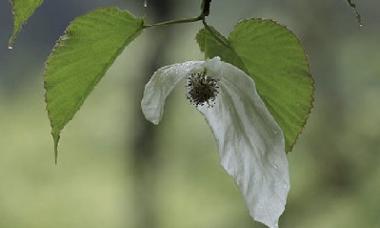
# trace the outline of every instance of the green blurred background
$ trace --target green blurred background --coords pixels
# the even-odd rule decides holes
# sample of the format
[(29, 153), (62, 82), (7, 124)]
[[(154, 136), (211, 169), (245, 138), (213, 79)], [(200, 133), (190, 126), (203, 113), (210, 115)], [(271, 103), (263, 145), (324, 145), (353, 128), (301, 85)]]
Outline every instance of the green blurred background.
[[(165, 64), (203, 58), (194, 39), (195, 34), (201, 27), (200, 23), (153, 29), (145, 32), (123, 52), (73, 120), (65, 129), (62, 136), (58, 166), (54, 166), (52, 141), (43, 96), (43, 70), (44, 62), (58, 37), (73, 18), (100, 6), (117, 5), (151, 21), (199, 15), (199, 1), (173, 0), (148, 0), (148, 10), (144, 9), (142, 0), (46, 0), (20, 34), (14, 50), (7, 50), (7, 40), (11, 33), (12, 18), (8, 1), (0, 0), (0, 228), (11, 228), (146, 228), (246, 228), (264, 227), (250, 218), (238, 189), (219, 164), (216, 145), (205, 121), (186, 100), (182, 89), (178, 89), (169, 100), (162, 123), (157, 128), (143, 121), (139, 105), (143, 85), (155, 69)], [(316, 81), (316, 94), (313, 112), (293, 152), (289, 154), (292, 187), (286, 210), (280, 221), (281, 228), (380, 227), (380, 53), (380, 1), (357, 1), (365, 26), (359, 29), (353, 13), (344, 0), (328, 1), (294, 0), (213, 0), (209, 22), (225, 34), (232, 30), (234, 24), (242, 18), (259, 17), (274, 19), (286, 25), (299, 36), (309, 56), (312, 72)]]

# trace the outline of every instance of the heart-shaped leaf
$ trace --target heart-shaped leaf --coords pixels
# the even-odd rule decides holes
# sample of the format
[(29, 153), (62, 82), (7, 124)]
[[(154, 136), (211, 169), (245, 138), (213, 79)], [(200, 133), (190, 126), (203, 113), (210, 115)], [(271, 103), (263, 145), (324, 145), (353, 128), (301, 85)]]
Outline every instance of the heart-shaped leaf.
[(197, 34), (197, 40), (201, 50), (205, 53), (206, 57), (211, 58), (215, 56), (219, 56), (225, 61), (235, 65), (243, 70), (255, 80), (257, 86), (257, 90), (283, 131), (285, 136), (287, 152), (291, 151), (298, 136), (301, 132), (312, 108), (314, 88), (314, 82), (311, 76), (307, 59), (302, 46), (296, 36), (290, 31), (286, 27), (282, 26), (271, 20), (253, 19), (249, 19), (241, 22), (236, 25), (234, 31), (230, 34), (228, 39), (225, 38), (213, 28), (203, 29)]
[(54, 141), (55, 154), (57, 155), (57, 147), (61, 131), (79, 109), (89, 94), (104, 75), (115, 59), (127, 45), (139, 35), (143, 27), (143, 20), (134, 17), (126, 11), (122, 11), (117, 8), (103, 8), (77, 18), (68, 26), (64, 35), (60, 37), (47, 61), (45, 72), (45, 84), (47, 109), (52, 128), (52, 134)]

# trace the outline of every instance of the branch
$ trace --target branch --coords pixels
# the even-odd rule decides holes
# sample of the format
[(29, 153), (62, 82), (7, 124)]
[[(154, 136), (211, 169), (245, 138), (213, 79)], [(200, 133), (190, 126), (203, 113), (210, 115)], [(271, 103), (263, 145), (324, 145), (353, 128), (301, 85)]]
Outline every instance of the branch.
[(202, 3), (202, 14), (200, 15), (203, 15), (203, 19), (207, 16), (209, 16), (210, 12), (210, 5), (212, 0), (203, 0)]

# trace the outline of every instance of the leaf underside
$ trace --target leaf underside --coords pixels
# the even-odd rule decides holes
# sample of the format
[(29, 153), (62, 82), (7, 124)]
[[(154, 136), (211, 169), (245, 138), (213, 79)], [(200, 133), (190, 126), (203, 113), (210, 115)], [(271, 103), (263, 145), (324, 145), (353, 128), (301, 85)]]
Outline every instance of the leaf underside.
[(10, 38), (9, 43), (9, 47), (12, 47), (16, 39), (18, 33), (21, 31), (22, 27), (27, 21), (34, 12), (43, 2), (43, 0), (11, 0), (10, 2), (12, 6), (12, 8), (14, 19), (13, 32)]
[(99, 9), (77, 18), (68, 26), (63, 36), (61, 36), (47, 61), (44, 75), (45, 97), (47, 105), (47, 109), (52, 129), (52, 134), (54, 141), (55, 154), (57, 158), (57, 150), (60, 134), (65, 125), (70, 121), (81, 106), (89, 94), (104, 75), (115, 59), (129, 43), (139, 35), (143, 27), (143, 20), (134, 17), (126, 11), (122, 11), (117, 8), (112, 7)]
[(256, 84), (258, 92), (264, 101), (270, 111), (284, 132), (287, 153), (291, 151), (296, 141), (304, 126), (311, 111), (313, 102), (314, 82), (311, 76), (308, 61), (303, 49), (299, 41), (295, 35), (285, 27), (280, 25), (273, 21), (260, 19), (249, 19), (238, 23), (230, 34), (228, 38), (225, 38), (213, 28), (203, 29), (198, 33), (196, 38), (201, 49), (205, 54), (206, 58), (211, 58), (215, 56), (220, 56), (222, 60), (230, 63), (240, 68), (253, 78)]

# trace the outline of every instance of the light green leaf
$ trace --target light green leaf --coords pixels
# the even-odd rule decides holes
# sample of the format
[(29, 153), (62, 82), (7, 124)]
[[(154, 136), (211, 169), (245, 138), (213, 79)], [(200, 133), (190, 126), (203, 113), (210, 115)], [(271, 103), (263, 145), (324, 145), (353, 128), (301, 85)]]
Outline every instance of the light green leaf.
[(9, 47), (12, 48), (13, 43), (14, 43), (18, 33), (19, 33), (22, 27), (34, 12), (43, 2), (43, 0), (10, 0), (12, 7), (14, 18), (14, 25), (13, 32), (10, 38), (9, 43)]
[(45, 72), (45, 84), (47, 109), (52, 129), (52, 134), (54, 141), (54, 145), (56, 156), (58, 143), (61, 131), (79, 109), (89, 94), (94, 88), (117, 57), (127, 45), (139, 35), (143, 28), (143, 20), (134, 17), (126, 11), (122, 11), (117, 8), (103, 8), (77, 18), (69, 25), (64, 34), (57, 42), (55, 47), (47, 61)]
[(206, 57), (220, 56), (224, 60), (239, 67), (247, 73), (255, 80), (257, 87), (259, 93), (274, 117), (284, 132), (286, 143), (286, 152), (291, 151), (306, 122), (312, 108), (314, 88), (314, 82), (311, 76), (307, 58), (299, 41), (293, 33), (284, 27), (271, 20), (253, 19), (243, 21), (236, 25), (234, 30), (229, 36), (228, 40), (224, 38), (225, 42), (221, 44), (222, 39), (217, 39), (221, 34), (214, 35), (210, 31), (203, 29), (197, 34), (197, 39), (202, 51), (206, 52)]

